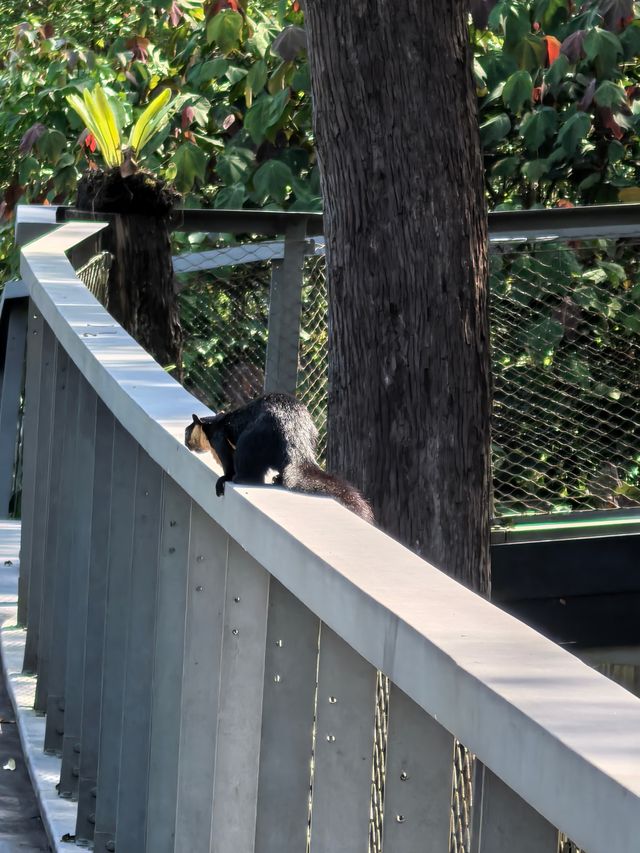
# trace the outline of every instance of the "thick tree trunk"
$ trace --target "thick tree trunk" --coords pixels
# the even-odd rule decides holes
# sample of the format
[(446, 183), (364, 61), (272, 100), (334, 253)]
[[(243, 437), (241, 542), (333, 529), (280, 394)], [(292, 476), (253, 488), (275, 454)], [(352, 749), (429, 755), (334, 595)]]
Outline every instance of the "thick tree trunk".
[(379, 526), (435, 564), (483, 593), (489, 590), (490, 455), (490, 372), (486, 279), (487, 221), (467, 26), (467, 4), (450, 0), (352, 0), (305, 0), (314, 103), (315, 132), (323, 182), (329, 297), (329, 467), (358, 485), (372, 502)]
[(169, 225), (170, 212), (180, 196), (162, 181), (143, 171), (122, 179), (118, 169), (106, 172), (98, 171), (88, 172), (79, 183), (77, 209), (118, 215), (102, 238), (102, 249), (112, 253), (113, 260), (109, 273), (106, 307), (114, 317), (161, 366), (175, 365), (175, 377), (181, 377), (182, 336), (174, 284)]

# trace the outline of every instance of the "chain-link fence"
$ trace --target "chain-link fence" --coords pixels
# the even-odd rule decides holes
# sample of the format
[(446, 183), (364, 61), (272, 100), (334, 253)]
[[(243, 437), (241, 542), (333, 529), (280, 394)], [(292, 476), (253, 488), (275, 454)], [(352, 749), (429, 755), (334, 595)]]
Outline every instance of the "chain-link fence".
[(493, 412), (493, 469), (495, 517), (532, 512), (549, 513), (640, 505), (640, 269), (636, 242), (593, 240), (569, 243), (533, 244), (495, 249), (491, 257), (491, 323), (494, 387)]
[[(640, 506), (640, 272), (636, 243), (627, 240), (591, 241), (493, 246), (491, 257), (491, 326), (494, 382), (493, 425), (494, 517), (498, 520), (515, 515)], [(236, 265), (191, 273), (181, 270), (180, 306), (185, 340), (185, 384), (214, 409), (237, 405), (262, 391), (267, 340), (270, 264), (263, 259), (266, 244), (250, 244), (235, 252)], [(326, 434), (327, 336), (324, 258), (317, 253), (306, 259), (303, 278), (298, 383), (298, 395), (307, 404), (320, 430), (320, 456), (324, 456)]]

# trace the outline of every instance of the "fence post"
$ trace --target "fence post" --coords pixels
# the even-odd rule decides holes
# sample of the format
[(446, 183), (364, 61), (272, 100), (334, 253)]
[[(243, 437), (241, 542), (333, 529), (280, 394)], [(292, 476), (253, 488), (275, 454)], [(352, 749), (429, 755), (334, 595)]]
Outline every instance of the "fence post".
[(23, 297), (4, 301), (4, 306), (10, 310), (7, 322), (6, 345), (3, 368), (1, 374), (0, 419), (0, 517), (8, 517), (13, 484), (16, 441), (21, 391), (22, 387), (27, 323), (27, 299)]
[(521, 853), (556, 853), (558, 846), (558, 830), (552, 825), (487, 768), (478, 762), (474, 781), (478, 782), (475, 796), (471, 849), (473, 853), (508, 853), (516, 848)]
[(27, 625), (29, 609), (32, 558), (34, 541), (33, 533), (37, 514), (41, 513), (40, 502), (36, 502), (36, 490), (38, 485), (36, 474), (38, 427), (42, 391), (41, 378), (41, 368), (43, 357), (44, 322), (40, 313), (30, 300), (28, 310), (28, 338), (25, 383), (25, 394), (23, 424), (23, 446), (27, 451), (23, 456), (21, 509), (22, 524), (21, 529), (21, 553), (18, 598), (18, 624), (23, 627)]
[(272, 272), (270, 292), (267, 349), (264, 387), (266, 392), (280, 391), (295, 394), (297, 383), (299, 337), (302, 300), (301, 296), (303, 268), (306, 244), (306, 220), (287, 226), (284, 243), (284, 256), (282, 261), (272, 261)]

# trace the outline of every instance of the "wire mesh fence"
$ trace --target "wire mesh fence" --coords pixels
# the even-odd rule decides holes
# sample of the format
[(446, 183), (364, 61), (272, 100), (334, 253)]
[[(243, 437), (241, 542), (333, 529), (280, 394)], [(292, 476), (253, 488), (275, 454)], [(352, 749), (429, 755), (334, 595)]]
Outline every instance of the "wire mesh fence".
[(495, 517), (534, 512), (545, 513), (640, 506), (640, 441), (640, 271), (636, 242), (594, 240), (569, 243), (535, 244), (497, 249), (491, 255), (491, 323), (494, 387), (493, 410), (493, 469)]
[[(515, 515), (640, 506), (640, 269), (636, 242), (622, 239), (494, 246), (491, 256), (490, 309), (494, 383), (493, 436), (494, 519), (499, 522)], [(270, 265), (265, 257), (276, 244), (250, 244), (235, 248), (234, 264), (195, 272), (179, 271), (184, 284), (179, 297), (185, 344), (185, 385), (214, 409), (238, 405), (262, 391), (266, 353), (269, 299)], [(317, 253), (307, 258), (304, 265), (297, 394), (310, 409), (320, 432), (320, 457), (324, 457), (326, 442), (327, 360), (327, 314), (324, 257)]]

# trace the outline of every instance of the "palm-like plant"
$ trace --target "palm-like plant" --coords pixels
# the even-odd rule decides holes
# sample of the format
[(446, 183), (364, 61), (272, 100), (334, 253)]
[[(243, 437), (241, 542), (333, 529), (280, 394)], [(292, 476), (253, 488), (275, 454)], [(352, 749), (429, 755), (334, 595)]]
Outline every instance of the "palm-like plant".
[(86, 128), (93, 136), (106, 166), (110, 168), (120, 168), (124, 178), (138, 170), (137, 161), (143, 149), (156, 133), (163, 129), (169, 119), (171, 108), (170, 104), (171, 94), (170, 89), (164, 89), (147, 107), (132, 127), (127, 144), (123, 148), (122, 139), (122, 130), (118, 125), (117, 114), (101, 86), (97, 84), (92, 90), (84, 89), (81, 97), (74, 94), (66, 96), (68, 103), (84, 122)]

